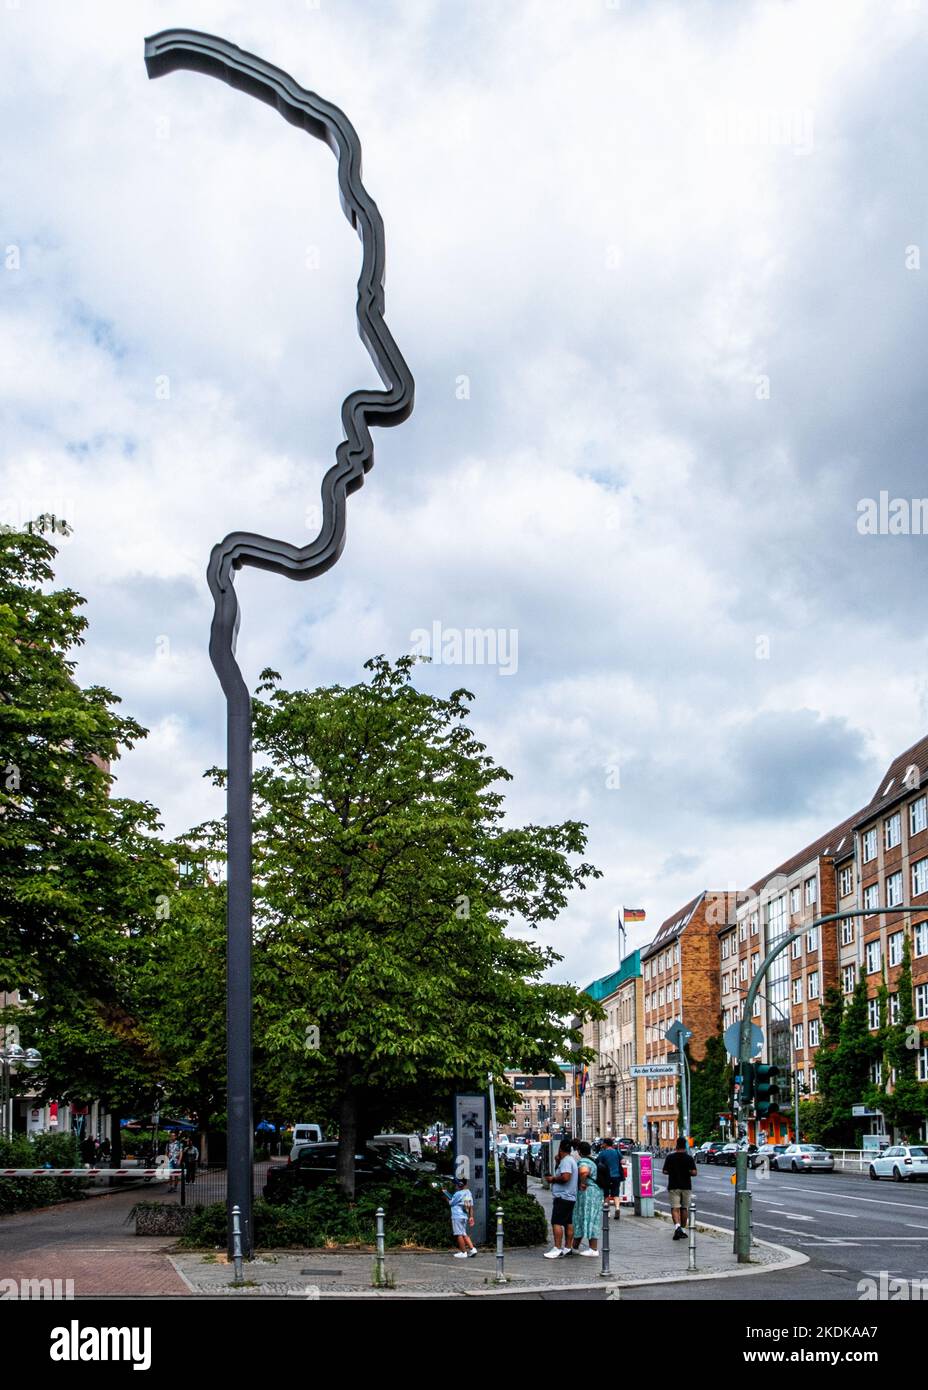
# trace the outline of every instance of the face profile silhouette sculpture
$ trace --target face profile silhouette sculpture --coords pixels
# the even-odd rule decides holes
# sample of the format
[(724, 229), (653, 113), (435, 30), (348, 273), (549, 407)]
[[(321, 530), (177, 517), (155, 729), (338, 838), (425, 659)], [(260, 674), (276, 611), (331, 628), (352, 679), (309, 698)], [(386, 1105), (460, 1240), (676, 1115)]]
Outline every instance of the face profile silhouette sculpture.
[(163, 31), (145, 40), (145, 64), (151, 79), (183, 68), (215, 77), (276, 108), (286, 120), (326, 143), (336, 156), (340, 204), (362, 243), (362, 261), (357, 287), (357, 327), (385, 389), (354, 390), (340, 407), (344, 438), (321, 484), (322, 524), (317, 537), (304, 547), (247, 531), (234, 531), (213, 547), (206, 574), (215, 605), (208, 650), (226, 697), (228, 716), (228, 780), (227, 784), (228, 890), (227, 1026), (228, 1034), (228, 1170), (229, 1254), (236, 1254), (235, 1226), (240, 1226), (242, 1255), (252, 1250), (251, 979), (251, 700), (234, 654), (240, 614), (233, 576), (242, 566), (253, 566), (297, 580), (313, 579), (334, 565), (345, 545), (347, 496), (361, 487), (374, 458), (371, 425), (391, 426), (403, 422), (413, 409), (414, 381), (384, 319), (385, 230), (378, 209), (362, 183), (360, 139), (342, 110), (300, 86), (287, 73), (221, 38), (185, 28)]

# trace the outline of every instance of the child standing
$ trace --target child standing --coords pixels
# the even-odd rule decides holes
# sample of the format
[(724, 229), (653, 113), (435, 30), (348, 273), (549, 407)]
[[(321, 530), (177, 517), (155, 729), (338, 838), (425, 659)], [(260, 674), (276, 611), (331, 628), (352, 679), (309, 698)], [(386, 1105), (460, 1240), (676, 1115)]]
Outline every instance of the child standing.
[(455, 1189), (453, 1193), (444, 1192), (450, 1206), (452, 1225), (452, 1233), (459, 1248), (453, 1257), (463, 1259), (476, 1256), (477, 1252), (467, 1232), (469, 1228), (475, 1225), (473, 1197), (469, 1189), (465, 1178), (457, 1178), (455, 1182)]

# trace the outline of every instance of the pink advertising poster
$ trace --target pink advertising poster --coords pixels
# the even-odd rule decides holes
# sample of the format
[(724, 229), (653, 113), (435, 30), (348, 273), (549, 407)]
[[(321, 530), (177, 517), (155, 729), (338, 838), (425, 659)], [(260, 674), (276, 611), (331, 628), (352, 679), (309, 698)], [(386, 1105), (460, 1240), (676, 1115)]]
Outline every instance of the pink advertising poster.
[(640, 1195), (642, 1198), (653, 1197), (653, 1162), (651, 1154), (642, 1154), (640, 1157)]

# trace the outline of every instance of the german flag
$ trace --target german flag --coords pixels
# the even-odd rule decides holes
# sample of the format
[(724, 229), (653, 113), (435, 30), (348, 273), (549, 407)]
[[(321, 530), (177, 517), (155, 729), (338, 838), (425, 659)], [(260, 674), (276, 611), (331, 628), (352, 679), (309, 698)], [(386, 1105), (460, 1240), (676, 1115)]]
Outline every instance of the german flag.
[(637, 922), (646, 920), (646, 913), (644, 909), (632, 908), (623, 908), (623, 918), (624, 922)]

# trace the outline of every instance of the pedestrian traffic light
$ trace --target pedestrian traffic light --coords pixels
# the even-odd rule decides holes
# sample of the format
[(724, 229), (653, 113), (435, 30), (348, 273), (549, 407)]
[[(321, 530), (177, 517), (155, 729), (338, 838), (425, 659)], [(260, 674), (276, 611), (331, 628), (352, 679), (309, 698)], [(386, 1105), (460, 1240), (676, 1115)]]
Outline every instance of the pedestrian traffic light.
[(758, 1063), (756, 1067), (755, 1084), (756, 1114), (759, 1118), (779, 1112), (779, 1078), (780, 1070), (777, 1065)]
[(746, 1108), (752, 1102), (755, 1092), (755, 1063), (747, 1062), (736, 1073), (734, 1079), (741, 1106)]

